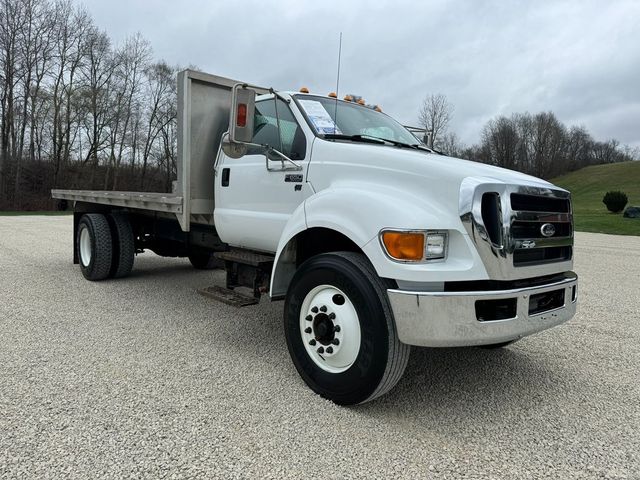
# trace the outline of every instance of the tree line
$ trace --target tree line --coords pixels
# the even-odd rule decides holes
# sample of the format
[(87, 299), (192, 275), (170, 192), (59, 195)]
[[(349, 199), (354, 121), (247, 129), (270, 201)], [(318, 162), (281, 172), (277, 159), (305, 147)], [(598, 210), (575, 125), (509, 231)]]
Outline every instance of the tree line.
[[(55, 208), (50, 196), (51, 188), (169, 191), (176, 176), (177, 108), (176, 74), (179, 68), (154, 59), (150, 43), (138, 33), (115, 45), (106, 32), (98, 28), (86, 10), (69, 0), (0, 0), (0, 210), (26, 210)], [(640, 159), (639, 151), (622, 146), (616, 140), (596, 141), (584, 127), (566, 127), (552, 112), (524, 113), (495, 117), (483, 127), (479, 144), (465, 147), (448, 128), (454, 109), (443, 95), (430, 95), (423, 101), (419, 121), (432, 133), (435, 147), (447, 154), (501, 166), (548, 178), (589, 165)]]
[(488, 121), (481, 130), (480, 144), (469, 146), (462, 144), (456, 134), (448, 130), (453, 111), (453, 105), (441, 94), (433, 94), (427, 96), (423, 102), (419, 114), (419, 120), (422, 126), (432, 132), (434, 147), (447, 155), (474, 160), (489, 164), (520, 171), (528, 174), (547, 179), (591, 165), (640, 160), (640, 149), (622, 145), (615, 139), (596, 141), (584, 126), (567, 126), (560, 121), (553, 112), (525, 113), (515, 113), (510, 116), (498, 116)]
[(168, 191), (176, 174), (176, 67), (153, 59), (150, 44), (138, 33), (116, 46), (106, 32), (99, 29), (85, 9), (67, 0), (0, 0), (0, 209), (47, 209), (53, 206), (50, 196), (50, 188), (64, 188)]

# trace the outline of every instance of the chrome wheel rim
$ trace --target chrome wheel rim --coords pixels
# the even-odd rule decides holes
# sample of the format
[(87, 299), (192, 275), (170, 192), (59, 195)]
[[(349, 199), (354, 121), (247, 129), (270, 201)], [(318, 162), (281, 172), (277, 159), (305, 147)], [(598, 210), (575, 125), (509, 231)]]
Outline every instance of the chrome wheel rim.
[(311, 290), (304, 299), (300, 312), (300, 331), (303, 343), (308, 354), (315, 364), (325, 371), (332, 373), (340, 373), (349, 369), (355, 362), (360, 351), (361, 335), (360, 323), (355, 307), (346, 294), (336, 287), (329, 285), (320, 285)]
[(80, 259), (84, 267), (88, 267), (91, 261), (92, 254), (91, 243), (91, 239), (89, 231), (87, 227), (83, 226), (80, 233), (79, 249), (80, 253)]

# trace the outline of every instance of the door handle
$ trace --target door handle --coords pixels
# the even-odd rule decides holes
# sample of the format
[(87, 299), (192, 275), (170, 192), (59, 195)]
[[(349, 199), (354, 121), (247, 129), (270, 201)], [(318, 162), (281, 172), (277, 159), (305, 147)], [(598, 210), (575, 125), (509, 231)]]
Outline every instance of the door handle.
[(229, 186), (230, 176), (230, 168), (223, 168), (222, 172), (221, 185), (223, 187), (225, 187)]

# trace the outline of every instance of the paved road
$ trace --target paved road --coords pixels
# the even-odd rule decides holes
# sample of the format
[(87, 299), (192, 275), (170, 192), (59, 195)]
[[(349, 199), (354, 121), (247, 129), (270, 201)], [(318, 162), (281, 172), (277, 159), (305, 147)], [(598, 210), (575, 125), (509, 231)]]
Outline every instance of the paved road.
[(266, 302), (240, 310), (198, 296), (196, 288), (224, 280), (221, 272), (196, 272), (185, 260), (160, 258), (149, 253), (138, 257), (132, 278), (96, 283), (86, 282), (70, 259), (72, 220), (68, 217), (0, 217), (0, 478), (112, 477), (329, 478), (640, 478), (640, 238), (578, 233), (576, 270), (581, 276), (579, 313), (571, 323), (526, 339), (500, 352), (477, 349), (414, 349), (404, 378), (391, 394), (364, 406), (343, 409), (314, 395), (301, 381), (289, 359), (281, 326), (282, 304)]

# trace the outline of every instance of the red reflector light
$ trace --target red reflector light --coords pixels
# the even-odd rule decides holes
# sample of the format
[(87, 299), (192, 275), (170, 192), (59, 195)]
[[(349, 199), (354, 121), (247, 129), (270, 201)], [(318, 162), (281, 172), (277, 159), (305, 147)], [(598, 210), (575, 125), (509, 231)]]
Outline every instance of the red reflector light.
[(242, 103), (237, 105), (237, 115), (236, 126), (241, 127), (246, 127), (247, 115), (247, 105)]

